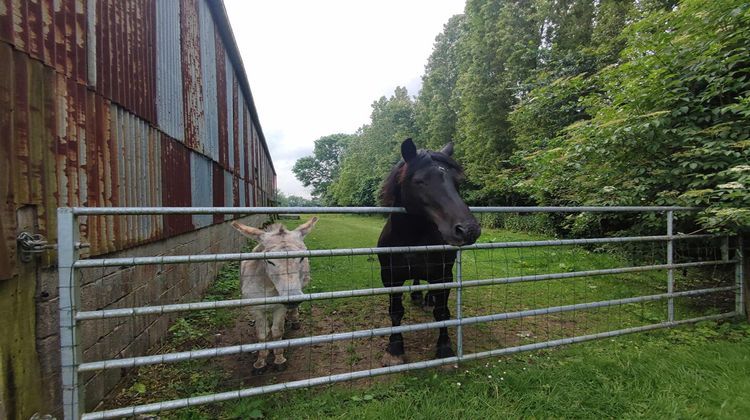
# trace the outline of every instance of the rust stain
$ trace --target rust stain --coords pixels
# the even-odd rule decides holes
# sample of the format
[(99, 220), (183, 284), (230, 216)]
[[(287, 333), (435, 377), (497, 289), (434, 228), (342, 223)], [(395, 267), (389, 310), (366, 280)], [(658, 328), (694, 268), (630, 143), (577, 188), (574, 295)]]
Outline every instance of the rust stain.
[[(15, 274), (15, 212), (20, 206), (35, 205), (38, 230), (52, 241), (56, 240), (56, 207), (69, 205), (96, 206), (189, 206), (193, 202), (190, 179), (192, 154), (210, 151), (212, 182), (209, 201), (216, 205), (261, 204), (276, 183), (249, 100), (232, 65), (221, 30), (212, 29), (214, 53), (201, 55), (201, 23), (205, 28), (208, 8), (194, 0), (180, 0), (179, 30), (181, 71), (175, 77), (183, 83), (182, 96), (173, 106), (182, 107), (185, 117), (185, 144), (158, 131), (156, 127), (156, 6), (152, 0), (102, 0), (94, 2), (95, 16), (88, 16), (87, 0), (0, 0), (0, 101), (0, 214), (0, 280)], [(81, 218), (81, 239), (91, 243), (91, 255), (104, 254), (194, 229), (191, 216), (154, 216), (122, 217), (108, 216)], [(205, 94), (216, 95), (217, 110), (207, 113)], [(212, 133), (207, 132), (206, 118), (217, 118)], [(96, 86), (88, 86), (89, 70), (96, 71)], [(93, 50), (95, 68), (88, 69), (89, 45)], [(55, 256), (51, 252), (43, 263), (52, 265)], [(224, 216), (216, 216), (213, 223), (223, 222)], [(89, 23), (96, 32), (89, 33)]]
[(195, 150), (199, 150), (201, 137), (201, 123), (204, 117), (202, 98), (201, 69), (200, 60), (199, 24), (197, 4), (195, 0), (181, 0), (180, 7), (182, 64), (185, 125), (185, 144)]
[[(163, 182), (162, 191), (162, 201), (164, 206), (190, 206), (192, 201), (191, 192), (190, 163), (190, 150), (178, 142), (162, 133), (161, 140), (163, 155), (162, 178)], [(164, 215), (164, 228), (166, 236), (170, 236), (188, 231), (193, 229), (191, 215)]]
[(15, 240), (15, 200), (13, 183), (14, 173), (11, 168), (13, 149), (11, 139), (15, 137), (13, 127), (13, 116), (11, 112), (13, 108), (13, 55), (11, 47), (7, 44), (0, 42), (0, 72), (7, 77), (0, 77), (0, 132), (5, 133), (0, 139), (0, 237), (4, 243), (0, 245), (0, 280), (10, 279), (15, 273), (15, 248), (7, 245)]
[(226, 121), (228, 121), (227, 112), (228, 114), (226, 93), (227, 91), (226, 81), (225, 52), (220, 37), (215, 36), (216, 66), (217, 90), (217, 106), (218, 110), (217, 117), (219, 122), (218, 127), (219, 163), (225, 168), (229, 169), (228, 154), (228, 148), (229, 144), (228, 139), (228, 130)]

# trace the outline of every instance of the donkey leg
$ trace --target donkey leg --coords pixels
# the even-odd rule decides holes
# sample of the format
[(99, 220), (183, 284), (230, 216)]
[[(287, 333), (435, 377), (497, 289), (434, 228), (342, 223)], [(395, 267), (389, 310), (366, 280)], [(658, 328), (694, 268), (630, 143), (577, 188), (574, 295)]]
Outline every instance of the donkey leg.
[[(284, 305), (278, 305), (278, 307), (274, 309), (273, 314), (273, 325), (272, 323), (271, 333), (273, 341), (277, 341), (283, 338), (284, 329), (287, 310)], [(284, 349), (278, 348), (273, 350), (274, 358), (273, 366), (276, 371), (282, 371), (286, 369), (287, 365), (287, 360), (284, 356)]]
[[(435, 299), (435, 307), (433, 311), (434, 319), (437, 321), (442, 321), (450, 318), (450, 312), (447, 305), (449, 294), (449, 290), (433, 290), (430, 294)], [(436, 358), (442, 358), (455, 356), (455, 354), (451, 347), (451, 343), (447, 327), (443, 327), (439, 329), (439, 335), (437, 343), (437, 347)]]
[(286, 316), (288, 321), (289, 319), (291, 329), (296, 330), (300, 329), (301, 325), (300, 321), (299, 308), (300, 307), (295, 307), (292, 309), (287, 309), (287, 313)]
[[(405, 363), (404, 354), (404, 348), (403, 337), (401, 333), (390, 334), (389, 340), (389, 344), (381, 361), (383, 366), (391, 366)], [(395, 293), (390, 295), (389, 313), (391, 318), (392, 326), (399, 326), (404, 315), (404, 309), (402, 301), (402, 293)]]
[[(266, 313), (261, 310), (253, 311), (255, 321), (256, 333), (258, 342), (266, 342), (268, 337), (268, 322)], [(260, 350), (258, 353), (258, 357), (254, 364), (251, 373), (253, 375), (260, 375), (267, 369), (266, 359), (269, 353), (269, 350)]]

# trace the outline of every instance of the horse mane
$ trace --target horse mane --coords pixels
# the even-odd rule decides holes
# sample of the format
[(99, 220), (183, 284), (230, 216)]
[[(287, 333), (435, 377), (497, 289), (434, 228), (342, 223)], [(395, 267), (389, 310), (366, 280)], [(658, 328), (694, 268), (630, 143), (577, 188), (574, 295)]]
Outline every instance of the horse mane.
[(408, 166), (402, 158), (393, 168), (382, 184), (379, 196), (381, 205), (386, 207), (401, 206), (400, 199), (401, 184), (406, 177), (418, 169), (428, 165), (432, 161), (440, 162), (457, 171), (459, 175), (463, 175), (463, 168), (453, 159), (449, 156), (443, 153), (420, 149), (412, 164)]

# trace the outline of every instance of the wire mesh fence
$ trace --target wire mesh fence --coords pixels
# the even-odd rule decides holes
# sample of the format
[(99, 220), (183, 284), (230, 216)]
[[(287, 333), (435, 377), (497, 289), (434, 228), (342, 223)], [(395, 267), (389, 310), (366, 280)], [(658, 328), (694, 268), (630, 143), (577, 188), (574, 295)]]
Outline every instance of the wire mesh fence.
[[(349, 380), (376, 381), (380, 375), (574, 343), (707, 320), (733, 317), (742, 311), (740, 279), (741, 242), (727, 236), (674, 234), (672, 214), (689, 208), (473, 208), (484, 228), (478, 244), (457, 248), (452, 246), (373, 248), (384, 218), (339, 215), (399, 212), (403, 209), (364, 208), (260, 209), (216, 209), (72, 209), (62, 209), (60, 226), (73, 238), (68, 254), (61, 248), (60, 261), (61, 294), (61, 333), (63, 345), (63, 389), (66, 418), (113, 418), (202, 405), (267, 393)], [(76, 254), (75, 216), (81, 215), (165, 213), (170, 212), (262, 213), (304, 213), (327, 214), (307, 239), (310, 251), (254, 252), (248, 248), (229, 254), (175, 255), (149, 255), (81, 260)], [(550, 219), (527, 217), (540, 214), (578, 214), (583, 211), (661, 214), (664, 229), (649, 235), (554, 239)], [(287, 259), (309, 259), (311, 280), (302, 295), (242, 297), (238, 271), (241, 261), (277, 261)], [(460, 262), (454, 267), (453, 280), (447, 283), (409, 282), (398, 288), (383, 287), (378, 256), (407, 252), (419, 256), (442, 250), (457, 250)], [(299, 321), (287, 319), (284, 337), (259, 341), (251, 308), (263, 305), (298, 303)], [(390, 333), (403, 332), (407, 355), (406, 364), (383, 367), (382, 358)], [(96, 297), (102, 293), (125, 293), (140, 275), (158, 279), (142, 291), (142, 297), (104, 305)], [(457, 356), (435, 359), (436, 328), (448, 326)], [(450, 289), (450, 320), (434, 321), (430, 295)], [(388, 316), (388, 298), (393, 293), (404, 294), (405, 312), (402, 324), (394, 327)], [(117, 382), (119, 391), (100, 402), (86, 399), (87, 390), (107, 380)], [(129, 272), (104, 290), (86, 285), (86, 278), (100, 278), (108, 272)], [(97, 350), (97, 342), (118, 339), (122, 350), (116, 352)], [(269, 364), (264, 371), (253, 371), (253, 363), (268, 350)], [(282, 371), (273, 365), (274, 351), (283, 350), (287, 362)], [(137, 355), (132, 344), (140, 340), (151, 352)], [(102, 374), (108, 370), (120, 373), (111, 379)], [(95, 411), (83, 414), (83, 407), (95, 407)], [(214, 280), (206, 275), (218, 271)], [(290, 228), (302, 222), (290, 221)]]

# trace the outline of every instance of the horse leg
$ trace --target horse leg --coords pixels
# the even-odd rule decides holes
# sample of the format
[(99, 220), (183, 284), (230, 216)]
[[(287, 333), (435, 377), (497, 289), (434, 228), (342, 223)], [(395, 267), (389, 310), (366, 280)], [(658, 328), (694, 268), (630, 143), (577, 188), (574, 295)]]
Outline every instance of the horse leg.
[[(423, 306), (424, 304), (423, 295), (421, 291), (414, 291), (410, 293), (410, 295), (412, 304), (419, 306)], [(416, 279), (413, 281), (413, 285), (415, 286), (419, 285), (419, 281), (420, 280)]]
[[(268, 322), (266, 313), (262, 310), (254, 310), (253, 312), (255, 321), (256, 333), (258, 342), (266, 342), (268, 337)], [(266, 361), (269, 351), (264, 349), (259, 351), (257, 361), (253, 364), (253, 368), (251, 372), (252, 375), (260, 375), (267, 369)]]
[[(449, 290), (437, 290), (431, 291), (430, 295), (433, 296), (435, 303), (435, 307), (433, 311), (434, 319), (437, 321), (442, 321), (450, 318), (450, 313), (447, 305), (449, 294)], [(443, 358), (455, 356), (454, 352), (452, 349), (447, 327), (443, 327), (439, 329), (439, 335), (437, 343), (437, 347), (436, 358)]]
[[(390, 334), (389, 340), (389, 344), (381, 362), (383, 366), (391, 366), (405, 363), (404, 356), (404, 348), (403, 337), (401, 333)], [(394, 293), (390, 295), (389, 313), (391, 318), (392, 326), (399, 326), (404, 315), (404, 308), (402, 302), (402, 293)]]
[[(273, 321), (271, 331), (273, 341), (277, 341), (283, 338), (284, 329), (287, 311), (286, 307), (283, 305), (278, 305), (273, 312)], [(276, 371), (282, 371), (286, 369), (287, 365), (287, 360), (284, 356), (284, 349), (278, 348), (273, 350), (274, 358), (273, 366)]]

